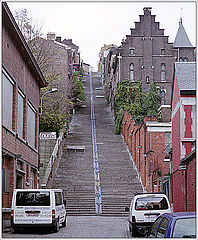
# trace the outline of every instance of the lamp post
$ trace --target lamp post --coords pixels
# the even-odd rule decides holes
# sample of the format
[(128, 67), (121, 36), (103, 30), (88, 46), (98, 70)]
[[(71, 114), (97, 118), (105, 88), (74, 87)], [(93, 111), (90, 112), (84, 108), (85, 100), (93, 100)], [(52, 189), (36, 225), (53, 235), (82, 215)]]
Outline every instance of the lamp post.
[(39, 111), (40, 109), (39, 114), (42, 115), (42, 109), (43, 97), (48, 93), (53, 93), (58, 91), (58, 89), (57, 88), (53, 88), (44, 93), (43, 94), (41, 97), (41, 105), (39, 107)]

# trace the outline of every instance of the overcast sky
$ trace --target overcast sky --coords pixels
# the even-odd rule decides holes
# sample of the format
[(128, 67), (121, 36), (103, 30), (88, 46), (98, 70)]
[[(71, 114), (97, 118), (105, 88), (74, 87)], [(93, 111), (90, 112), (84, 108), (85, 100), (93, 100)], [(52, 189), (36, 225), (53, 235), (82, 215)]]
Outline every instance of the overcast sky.
[(108, 2), (102, 1), (104, 2), (85, 2), (81, 1), (76, 2), (72, 1), (69, 2), (65, 1), (41, 1), (30, 1), (7, 1), (8, 5), (13, 13), (15, 9), (22, 8), (27, 8), (33, 19), (43, 24), (42, 32), (46, 38), (47, 32), (55, 32), (56, 36), (60, 36), (64, 39), (72, 39), (74, 44), (78, 45), (84, 62), (88, 63), (97, 70), (98, 55), (101, 48), (104, 44), (114, 44), (118, 46), (120, 45), (123, 38), (126, 35), (130, 34), (130, 28), (134, 28), (134, 22), (139, 21), (139, 15), (143, 15), (143, 7), (152, 7), (151, 15), (156, 15), (156, 21), (160, 23), (160, 28), (165, 30), (165, 35), (169, 37), (169, 42), (173, 43), (179, 26), (179, 20), (182, 14), (183, 25), (193, 46), (196, 44), (196, 14), (197, 10), (195, 1), (166, 1), (154, 2), (148, 1)]

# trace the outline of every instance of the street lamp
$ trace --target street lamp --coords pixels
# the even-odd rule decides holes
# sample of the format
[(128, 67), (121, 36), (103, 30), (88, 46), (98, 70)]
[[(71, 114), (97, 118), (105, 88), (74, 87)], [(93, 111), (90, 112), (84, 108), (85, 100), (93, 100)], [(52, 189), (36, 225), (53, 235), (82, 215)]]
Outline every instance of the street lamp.
[(42, 115), (42, 107), (43, 97), (48, 93), (53, 93), (58, 91), (58, 89), (57, 88), (53, 88), (44, 93), (43, 94), (41, 97), (41, 105), (39, 107), (39, 114)]

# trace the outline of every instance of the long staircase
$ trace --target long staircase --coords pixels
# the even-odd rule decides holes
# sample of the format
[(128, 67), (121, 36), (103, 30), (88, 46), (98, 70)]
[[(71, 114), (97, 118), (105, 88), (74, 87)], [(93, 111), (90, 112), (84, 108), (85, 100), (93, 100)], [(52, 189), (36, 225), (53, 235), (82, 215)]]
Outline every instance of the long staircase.
[[(141, 192), (142, 190), (135, 171), (133, 167), (124, 143), (123, 142), (121, 136), (113, 134), (114, 126), (112, 114), (104, 97), (104, 93), (100, 85), (100, 78), (94, 75), (93, 80), (94, 104), (95, 114), (96, 132), (100, 177), (102, 205), (102, 216), (126, 216), (125, 207), (130, 205), (130, 201), (136, 192)], [(89, 75), (84, 82), (84, 87), (86, 96), (86, 100), (74, 115), (71, 123), (69, 132), (64, 149), (64, 153), (58, 167), (53, 186), (55, 188), (59, 188), (63, 189), (65, 198), (67, 202), (67, 214), (70, 215), (77, 216), (96, 215), (95, 200), (95, 187), (94, 172), (93, 153), (90, 110), (90, 94)]]

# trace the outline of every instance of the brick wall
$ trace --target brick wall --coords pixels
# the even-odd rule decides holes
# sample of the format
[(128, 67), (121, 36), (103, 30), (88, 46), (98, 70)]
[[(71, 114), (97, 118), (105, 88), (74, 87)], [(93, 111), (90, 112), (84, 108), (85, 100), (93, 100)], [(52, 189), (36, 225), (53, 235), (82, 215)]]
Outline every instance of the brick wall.
[[(3, 126), (2, 129), (2, 160), (3, 158), (2, 169), (3, 174), (2, 179), (3, 186), (2, 191), (2, 196), (3, 220), (9, 220), (9, 209), (11, 206), (12, 195), (13, 191), (16, 187), (18, 175), (24, 179), (21, 183), (22, 188), (30, 188), (30, 172), (33, 171), (33, 188), (37, 188), (38, 166), (38, 142), (39, 120), (38, 111), (40, 100), (40, 87), (44, 85), (44, 80), (41, 76), (37, 68), (36, 64), (32, 59), (26, 43), (19, 37), (16, 26), (13, 25), (3, 6), (3, 17), (2, 40), (2, 54), (3, 70), (5, 70), (14, 83), (13, 90), (13, 106), (12, 129), (8, 129)], [(29, 101), (36, 112), (35, 115), (35, 146), (30, 147), (27, 141), (27, 105)], [(17, 133), (18, 93), (19, 88), (24, 95), (23, 129), (23, 139), (20, 139)], [(20, 170), (19, 167), (19, 162), (20, 164)]]
[(191, 161), (190, 161), (187, 167), (187, 211), (196, 211), (196, 158), (195, 158)]
[[(159, 182), (159, 177), (163, 177), (166, 173), (168, 175), (170, 163), (164, 161), (165, 157), (164, 148), (165, 150), (165, 132), (161, 132), (151, 131), (146, 127), (146, 122), (152, 122), (152, 121), (156, 123), (157, 117), (145, 117), (145, 124), (136, 124), (134, 120), (131, 115), (125, 110), (122, 122), (122, 134), (131, 154), (141, 178), (145, 187), (145, 176), (146, 178), (146, 183), (147, 191), (160, 191)], [(154, 151), (149, 153), (145, 156), (146, 153), (150, 151), (150, 150)], [(153, 186), (156, 185), (156, 187)]]
[(177, 171), (173, 172), (172, 185), (173, 183), (173, 211), (175, 212), (186, 211), (186, 197), (185, 180), (185, 172), (183, 171), (180, 172), (178, 169)]

